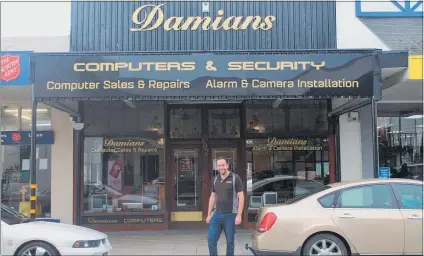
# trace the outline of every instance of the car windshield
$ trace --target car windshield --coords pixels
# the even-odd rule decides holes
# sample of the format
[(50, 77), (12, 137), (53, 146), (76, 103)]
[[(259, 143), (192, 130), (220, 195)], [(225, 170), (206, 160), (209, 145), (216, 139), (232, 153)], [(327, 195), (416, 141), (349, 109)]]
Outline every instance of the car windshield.
[(315, 189), (309, 191), (305, 193), (294, 197), (285, 201), (283, 204), (291, 204), (302, 200), (308, 197), (325, 190), (332, 187), (328, 186), (322, 186)]
[(7, 205), (2, 204), (1, 207), (1, 220), (6, 223), (10, 225), (12, 225), (29, 222), (31, 221), (31, 219), (20, 213), (11, 208), (6, 206)]

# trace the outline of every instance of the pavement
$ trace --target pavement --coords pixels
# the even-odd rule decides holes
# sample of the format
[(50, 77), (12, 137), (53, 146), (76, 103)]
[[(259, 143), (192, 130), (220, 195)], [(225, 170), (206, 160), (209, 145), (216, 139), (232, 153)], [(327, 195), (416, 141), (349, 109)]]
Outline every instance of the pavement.
[[(132, 232), (108, 232), (109, 239), (113, 247), (111, 255), (209, 255), (207, 241), (207, 230), (168, 230), (164, 231), (154, 231)], [(247, 243), (251, 244), (251, 230), (237, 230), (235, 242), (235, 255), (254, 255), (243, 247)], [(218, 243), (218, 251), (219, 255), (225, 255), (226, 249), (226, 242), (224, 233), (223, 232)]]

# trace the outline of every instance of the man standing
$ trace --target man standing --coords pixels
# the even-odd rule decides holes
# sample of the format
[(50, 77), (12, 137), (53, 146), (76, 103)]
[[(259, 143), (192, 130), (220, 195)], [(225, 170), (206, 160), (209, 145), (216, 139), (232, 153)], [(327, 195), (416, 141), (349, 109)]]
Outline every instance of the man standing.
[(227, 244), (226, 255), (230, 256), (234, 255), (234, 242), (236, 225), (241, 223), (244, 204), (244, 188), (240, 177), (236, 174), (229, 171), (227, 159), (223, 157), (218, 157), (216, 163), (219, 174), (214, 177), (212, 181), (212, 189), (209, 201), (208, 214), (206, 221), (209, 225), (208, 238), (208, 242), (209, 252), (211, 256), (217, 256), (217, 244), (223, 228), (226, 238)]

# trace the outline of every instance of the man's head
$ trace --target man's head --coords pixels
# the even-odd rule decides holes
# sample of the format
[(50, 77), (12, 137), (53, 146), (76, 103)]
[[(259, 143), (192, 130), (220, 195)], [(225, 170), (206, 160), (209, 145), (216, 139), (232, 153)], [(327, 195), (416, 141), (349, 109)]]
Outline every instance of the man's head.
[(227, 159), (224, 157), (218, 157), (216, 162), (217, 166), (218, 172), (222, 175), (226, 174), (227, 171), (229, 171), (229, 168)]

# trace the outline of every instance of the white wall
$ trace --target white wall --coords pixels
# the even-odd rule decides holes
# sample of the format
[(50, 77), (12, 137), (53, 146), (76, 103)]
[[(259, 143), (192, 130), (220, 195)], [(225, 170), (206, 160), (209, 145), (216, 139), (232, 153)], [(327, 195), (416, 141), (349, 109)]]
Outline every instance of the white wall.
[(339, 117), (340, 138), (339, 136), (340, 146), (340, 165), (341, 181), (356, 180), (362, 179), (362, 153), (361, 134), (361, 127), (360, 122), (348, 122), (348, 114), (344, 114)]
[(51, 217), (60, 219), (62, 223), (73, 224), (73, 189), (74, 185), (73, 180), (74, 180), (73, 169), (73, 129), (69, 118), (69, 114), (56, 110), (52, 110), (51, 114), (52, 118), (52, 124), (55, 135), (55, 143), (52, 147), (52, 162), (51, 166), (52, 170), (51, 199)]
[(361, 20), (356, 17), (355, 1), (341, 0), (336, 1), (336, 15), (337, 37), (337, 48), (342, 49), (374, 48), (378, 49), (389, 50), (388, 46), (383, 43)]

